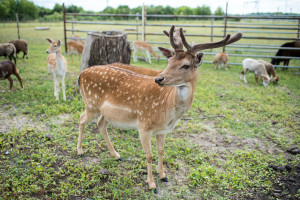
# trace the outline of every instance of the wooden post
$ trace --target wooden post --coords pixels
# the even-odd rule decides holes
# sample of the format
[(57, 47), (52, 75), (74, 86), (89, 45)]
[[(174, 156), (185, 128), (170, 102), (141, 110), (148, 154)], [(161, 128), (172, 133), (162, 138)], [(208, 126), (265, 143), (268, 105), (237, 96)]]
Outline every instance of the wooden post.
[(66, 29), (66, 12), (65, 7), (63, 2), (63, 19), (64, 31), (64, 35), (65, 49), (65, 53), (67, 53), (67, 44)]
[(297, 37), (299, 40), (300, 36), (300, 19), (298, 19), (298, 32)]
[(18, 39), (20, 39), (20, 35), (19, 26), (19, 22), (18, 13), (16, 13), (17, 29), (18, 35)]
[(136, 16), (137, 14), (136, 19), (136, 25), (137, 23), (136, 28), (136, 32), (137, 42), (139, 39), (138, 40), (139, 36), (138, 37), (139, 32), (138, 30), (139, 24), (139, 15), (138, 17), (139, 13), (137, 11)]
[(142, 41), (146, 41), (146, 30), (145, 25), (146, 27), (146, 9), (144, 4), (143, 3), (142, 14)]
[(212, 25), (211, 30), (211, 42), (213, 42), (213, 30), (214, 22), (214, 18), (211, 18), (211, 27)]
[(74, 37), (74, 22), (73, 24), (74, 19), (74, 15), (72, 15), (72, 37)]
[[(225, 21), (224, 24), (224, 38), (226, 36), (227, 22), (227, 17), (228, 5), (228, 1), (226, 4), (226, 9), (224, 21)], [(225, 46), (223, 46), (223, 52), (225, 52)]]

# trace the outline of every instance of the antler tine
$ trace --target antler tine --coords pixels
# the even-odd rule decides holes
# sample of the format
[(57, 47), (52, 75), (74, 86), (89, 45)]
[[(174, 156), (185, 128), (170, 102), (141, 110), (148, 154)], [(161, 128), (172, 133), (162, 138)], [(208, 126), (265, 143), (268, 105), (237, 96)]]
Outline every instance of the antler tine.
[(193, 46), (190, 52), (194, 54), (195, 53), (202, 50), (207, 49), (222, 47), (222, 46), (226, 45), (226, 44), (229, 39), (231, 35), (229, 34), (222, 40), (217, 42), (209, 43), (198, 44)]
[(194, 46), (193, 45), (191, 52), (193, 53), (197, 53), (195, 52), (200, 51), (206, 49), (216, 48), (224, 46), (235, 42), (241, 39), (242, 38), (242, 34), (243, 33), (239, 32), (232, 36), (231, 37), (229, 33), (223, 40), (222, 40), (218, 42), (210, 43), (199, 44)]
[(180, 34), (183, 45), (185, 46), (188, 52), (190, 52), (192, 48), (188, 43), (186, 40), (186, 39), (183, 33), (183, 29), (181, 27), (180, 30)]
[(166, 34), (164, 35), (167, 35), (169, 38), (169, 33), (165, 30), (162, 32)]
[(239, 32), (237, 33), (231, 37), (230, 38), (227, 42), (226, 45), (233, 43), (241, 39), (242, 38), (242, 34), (243, 33)]

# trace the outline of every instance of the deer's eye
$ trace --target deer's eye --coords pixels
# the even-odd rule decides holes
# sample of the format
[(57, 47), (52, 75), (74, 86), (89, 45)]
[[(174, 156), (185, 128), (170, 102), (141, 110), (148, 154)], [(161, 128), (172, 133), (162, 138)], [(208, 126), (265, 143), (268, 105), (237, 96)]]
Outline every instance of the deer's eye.
[(180, 68), (183, 69), (189, 69), (190, 67), (190, 65), (184, 65)]

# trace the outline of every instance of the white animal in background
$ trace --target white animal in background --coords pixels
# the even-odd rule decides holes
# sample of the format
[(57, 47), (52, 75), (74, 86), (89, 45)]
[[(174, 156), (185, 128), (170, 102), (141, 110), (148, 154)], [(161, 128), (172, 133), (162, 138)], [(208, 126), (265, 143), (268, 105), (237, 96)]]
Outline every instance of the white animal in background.
[(157, 62), (158, 62), (160, 58), (158, 54), (156, 54), (151, 45), (145, 42), (141, 41), (134, 41), (132, 45), (133, 45), (134, 49), (133, 56), (133, 61), (136, 62), (137, 62), (137, 55), (136, 57), (137, 52), (141, 51), (145, 53), (146, 57), (146, 62), (148, 59), (148, 61), (151, 65), (151, 58), (150, 53), (152, 53), (154, 57), (155, 57)]
[(54, 95), (58, 101), (59, 97), (59, 82), (60, 80), (62, 84), (63, 98), (65, 102), (66, 100), (65, 87), (65, 77), (67, 70), (67, 64), (66, 60), (64, 56), (62, 56), (61, 49), (61, 42), (60, 40), (56, 41), (47, 38), (46, 40), (50, 43), (50, 46), (47, 51), (46, 51), (49, 55), (47, 59), (47, 63), (49, 70), (51, 73), (53, 77), (54, 83)]
[(246, 74), (247, 70), (254, 73), (255, 74), (256, 84), (258, 84), (258, 78), (260, 77), (261, 80), (263, 85), (266, 86), (269, 84), (270, 80), (270, 78), (267, 72), (264, 64), (256, 60), (249, 58), (247, 58), (242, 61), (243, 67), (244, 70), (241, 72), (241, 76), (240, 78), (246, 83), (247, 83), (246, 78)]
[(216, 54), (216, 57), (215, 55), (213, 62), (215, 70), (216, 68), (220, 69), (221, 67), (225, 67), (225, 70), (228, 70), (228, 64), (227, 64), (229, 57), (227, 53), (224, 52)]
[(273, 82), (275, 84), (277, 84), (279, 80), (279, 78), (276, 73), (276, 71), (273, 65), (270, 63), (263, 60), (257, 60), (260, 62), (264, 64), (267, 72), (270, 77), (272, 76)]
[[(97, 125), (106, 143), (111, 155), (116, 159), (120, 161), (121, 157), (114, 148), (107, 134), (107, 126), (110, 124), (118, 128), (127, 129), (138, 129), (143, 149), (146, 155), (148, 170), (148, 176), (147, 181), (150, 189), (157, 193), (156, 186), (152, 173), (152, 165), (153, 157), (151, 147), (151, 135), (156, 136), (158, 152), (158, 173), (161, 180), (165, 182), (168, 181), (163, 168), (163, 162), (164, 142), (166, 134), (175, 127), (177, 123), (187, 110), (192, 106), (193, 98), (198, 76), (198, 71), (203, 59), (203, 53), (197, 53), (203, 49), (217, 48), (238, 41), (242, 36), (241, 32), (233, 36), (228, 35), (221, 41), (213, 43), (199, 44), (191, 47), (186, 41), (181, 28), (180, 43), (174, 42), (173, 32), (175, 27), (173, 25), (169, 33), (170, 42), (174, 50), (159, 48), (163, 55), (168, 58), (167, 68), (161, 72), (150, 71), (146, 72), (139, 68), (130, 67), (121, 65), (113, 65), (92, 66), (82, 71), (78, 80), (81, 95), (85, 105), (85, 111), (81, 114), (80, 119), (79, 134), (77, 147), (78, 155), (82, 155), (83, 151), (82, 147), (83, 131), (86, 124), (98, 116), (99, 119)], [(186, 48), (186, 51), (183, 50), (183, 44)]]

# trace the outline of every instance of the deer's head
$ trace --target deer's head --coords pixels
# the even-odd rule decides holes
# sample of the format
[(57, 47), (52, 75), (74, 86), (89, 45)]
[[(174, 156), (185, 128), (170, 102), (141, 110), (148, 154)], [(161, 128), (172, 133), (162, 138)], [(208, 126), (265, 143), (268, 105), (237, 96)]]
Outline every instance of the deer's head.
[[(223, 40), (218, 42), (198, 44), (191, 46), (187, 42), (183, 33), (183, 28), (176, 29), (174, 34), (175, 25), (174, 24), (171, 28), (169, 33), (165, 31), (163, 32), (169, 37), (171, 46), (175, 49), (171, 50), (165, 48), (159, 47), (159, 49), (161, 52), (168, 60), (167, 68), (155, 78), (155, 82), (161, 86), (182, 86), (187, 84), (193, 80), (196, 80), (198, 73), (198, 68), (201, 64), (203, 60), (203, 53), (197, 53), (200, 51), (205, 49), (216, 48), (224, 46), (233, 43), (237, 41), (242, 38), (242, 33), (238, 33), (231, 37), (229, 33)], [(183, 45), (186, 49), (186, 51), (183, 50)]]
[(50, 54), (51, 53), (55, 53), (61, 49), (61, 42), (60, 40), (56, 41), (48, 38), (45, 39), (50, 43), (50, 47), (49, 47), (47, 51), (46, 49), (46, 53)]

